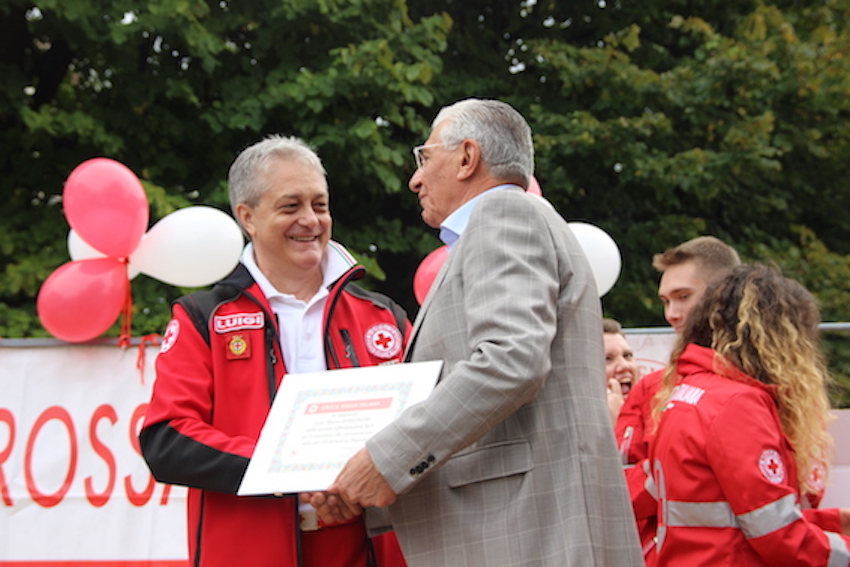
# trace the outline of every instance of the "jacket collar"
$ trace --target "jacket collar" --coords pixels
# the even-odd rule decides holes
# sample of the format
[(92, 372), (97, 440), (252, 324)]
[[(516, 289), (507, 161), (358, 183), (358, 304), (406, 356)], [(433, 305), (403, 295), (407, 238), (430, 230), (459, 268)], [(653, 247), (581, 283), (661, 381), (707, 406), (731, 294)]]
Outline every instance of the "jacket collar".
[(677, 371), (680, 376), (686, 376), (701, 372), (709, 372), (730, 380), (746, 384), (764, 391), (776, 398), (777, 386), (763, 383), (748, 375), (738, 368), (730, 361), (714, 350), (710, 348), (691, 343), (685, 349), (677, 362)]

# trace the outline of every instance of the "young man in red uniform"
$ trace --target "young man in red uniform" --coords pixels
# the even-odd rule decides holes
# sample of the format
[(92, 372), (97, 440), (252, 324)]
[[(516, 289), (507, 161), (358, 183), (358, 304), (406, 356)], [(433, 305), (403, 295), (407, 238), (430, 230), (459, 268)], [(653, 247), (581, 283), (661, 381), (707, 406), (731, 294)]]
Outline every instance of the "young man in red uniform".
[[(739, 256), (733, 248), (713, 236), (702, 236), (687, 241), (653, 256), (653, 267), (661, 273), (658, 294), (664, 306), (664, 316), (677, 333), (681, 332), (689, 312), (700, 300), (709, 284), (726, 276), (732, 268), (740, 264)], [(631, 389), (618, 415), (615, 427), (615, 434), (630, 486), (642, 483), (645, 476), (641, 466), (634, 466), (647, 457), (649, 443), (654, 429), (651, 420), (652, 399), (658, 391), (662, 381), (663, 369), (643, 376)], [(644, 554), (648, 562), (652, 561), (656, 526), (654, 519), (638, 521)]]
[(316, 522), (315, 511), (298, 503), (297, 494), (280, 497), (236, 497), (236, 493), (251, 456), (276, 390), (287, 374), (390, 363), (402, 361), (409, 325), (404, 311), (388, 297), (362, 289), (353, 282), (366, 273), (342, 246), (330, 240), (332, 227), (326, 172), (317, 154), (300, 139), (272, 136), (242, 151), (231, 167), (228, 178), (231, 204), (235, 217), (251, 240), (234, 272), (209, 290), (191, 294), (176, 301), (156, 363), (157, 379), (140, 438), (143, 454), (156, 479), (163, 482), (188, 486), (188, 543), (191, 565), (231, 567), (235, 565), (326, 567), (404, 566), (404, 562), (392, 532), (370, 541), (360, 516), (333, 526)]

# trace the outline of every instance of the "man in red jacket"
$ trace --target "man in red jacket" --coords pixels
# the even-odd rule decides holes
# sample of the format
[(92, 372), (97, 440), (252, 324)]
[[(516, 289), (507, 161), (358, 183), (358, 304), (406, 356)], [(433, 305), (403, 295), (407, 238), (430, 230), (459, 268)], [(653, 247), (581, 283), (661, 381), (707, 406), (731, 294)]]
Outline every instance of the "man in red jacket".
[(404, 566), (404, 562), (392, 532), (370, 541), (361, 516), (335, 525), (323, 525), (309, 506), (299, 505), (297, 495), (237, 498), (236, 493), (253, 452), (276, 390), (288, 374), (402, 361), (409, 325), (405, 312), (388, 297), (362, 289), (353, 282), (365, 273), (342, 246), (330, 240), (332, 224), (326, 173), (318, 155), (300, 139), (272, 136), (242, 151), (229, 170), (229, 192), (234, 215), (251, 240), (234, 272), (209, 290), (191, 294), (176, 301), (156, 363), (157, 377), (140, 440), (144, 456), (157, 481), (188, 486), (188, 538), (191, 564), (207, 567), (261, 566)]
[[(700, 300), (709, 284), (726, 276), (732, 268), (740, 264), (739, 256), (733, 248), (713, 236), (702, 236), (687, 241), (653, 256), (653, 267), (661, 273), (658, 294), (664, 306), (664, 316), (677, 333), (681, 332), (689, 312)], [(654, 428), (651, 421), (652, 401), (661, 384), (664, 369), (644, 375), (631, 389), (619, 413), (615, 427), (615, 434), (630, 486), (639, 485), (645, 478), (644, 470), (634, 466), (647, 457), (649, 444)], [(651, 562), (656, 527), (654, 520), (643, 520), (638, 523), (644, 555)]]

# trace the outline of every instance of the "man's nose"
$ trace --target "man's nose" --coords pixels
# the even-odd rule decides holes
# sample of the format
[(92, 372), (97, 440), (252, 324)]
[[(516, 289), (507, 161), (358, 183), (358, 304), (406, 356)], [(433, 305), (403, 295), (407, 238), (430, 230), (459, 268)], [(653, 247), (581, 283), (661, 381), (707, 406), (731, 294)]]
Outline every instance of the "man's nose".
[(417, 168), (411, 177), (409, 181), (408, 185), (411, 191), (417, 194), (421, 188), (421, 182), (422, 170), (419, 168)]
[(318, 216), (315, 211), (312, 210), (312, 208), (307, 208), (299, 217), (298, 222), (305, 226), (315, 226), (318, 222)]
[(681, 309), (671, 303), (665, 310), (665, 317), (669, 323), (678, 322), (681, 318)]

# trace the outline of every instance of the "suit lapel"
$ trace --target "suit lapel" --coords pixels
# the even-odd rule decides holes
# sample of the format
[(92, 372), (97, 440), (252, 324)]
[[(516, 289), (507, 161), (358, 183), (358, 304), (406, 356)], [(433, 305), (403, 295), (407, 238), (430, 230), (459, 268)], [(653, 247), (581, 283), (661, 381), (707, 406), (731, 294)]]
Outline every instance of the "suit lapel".
[(409, 363), (419, 331), (426, 312), (430, 306), (432, 298), (436, 295), (436, 291), (441, 285), (452, 262), (453, 256), (451, 252), (446, 256), (446, 260), (435, 278), (423, 303), (418, 312), (414, 322), (410, 340), (408, 342), (404, 360)]

